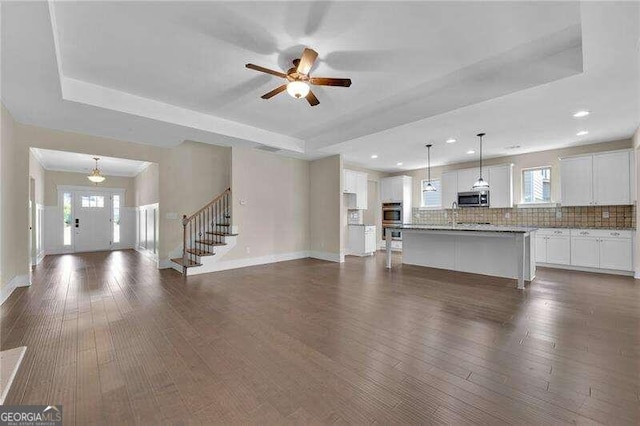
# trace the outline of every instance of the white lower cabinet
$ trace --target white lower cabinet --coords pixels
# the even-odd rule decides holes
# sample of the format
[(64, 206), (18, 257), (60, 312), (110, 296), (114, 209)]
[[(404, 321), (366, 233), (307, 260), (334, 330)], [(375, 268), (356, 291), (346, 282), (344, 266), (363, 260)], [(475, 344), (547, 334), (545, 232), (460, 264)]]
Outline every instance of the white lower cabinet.
[(599, 268), (599, 247), (597, 238), (585, 237), (572, 237), (571, 242), (571, 265), (584, 267)]
[(536, 262), (551, 265), (568, 265), (582, 268), (596, 269), (633, 272), (633, 231), (622, 230), (558, 229), (539, 229), (536, 233)]

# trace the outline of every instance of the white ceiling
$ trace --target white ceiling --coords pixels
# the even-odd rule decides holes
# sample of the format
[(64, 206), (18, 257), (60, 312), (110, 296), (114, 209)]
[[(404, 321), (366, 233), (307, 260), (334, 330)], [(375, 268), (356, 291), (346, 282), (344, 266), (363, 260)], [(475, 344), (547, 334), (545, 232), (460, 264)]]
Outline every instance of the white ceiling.
[[(485, 153), (491, 157), (630, 137), (640, 123), (640, 3), (597, 2), (114, 2), (2, 3), (2, 101), (20, 122), (164, 146), (176, 145), (186, 139), (216, 144), (254, 146), (262, 144), (283, 149), (285, 154), (311, 159), (336, 152), (344, 155), (346, 161), (381, 170), (411, 169), (424, 166), (424, 143), (433, 142), (432, 162), (442, 164), (473, 159), (465, 151), (477, 145), (476, 132), (487, 131)], [(321, 56), (312, 73), (317, 76), (349, 77), (354, 81), (350, 88), (313, 88), (322, 104), (314, 108), (283, 94), (267, 102), (258, 97), (281, 83), (279, 79), (243, 68), (246, 62), (284, 70), (306, 45), (314, 48)], [(570, 116), (575, 110), (591, 109), (592, 115), (579, 121)], [(574, 136), (583, 127), (591, 132), (585, 137)], [(450, 136), (459, 140), (454, 144), (443, 143)], [(519, 144), (520, 150), (504, 149)]]
[[(59, 171), (82, 173), (90, 173), (95, 166), (94, 155), (44, 149), (36, 148), (31, 148), (31, 151), (41, 164), (46, 170)], [(141, 161), (109, 157), (102, 157), (98, 156), (99, 160), (98, 167), (101, 171), (103, 175), (110, 176), (134, 177), (152, 163)]]

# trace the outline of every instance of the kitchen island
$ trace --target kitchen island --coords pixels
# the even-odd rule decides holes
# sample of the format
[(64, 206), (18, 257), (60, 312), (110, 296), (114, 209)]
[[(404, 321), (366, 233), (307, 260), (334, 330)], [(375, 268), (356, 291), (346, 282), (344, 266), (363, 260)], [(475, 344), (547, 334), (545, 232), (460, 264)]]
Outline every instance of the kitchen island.
[[(525, 282), (535, 279), (535, 258), (534, 239), (536, 228), (503, 226), (480, 225), (398, 225), (385, 228), (385, 233), (390, 234), (392, 230), (401, 230), (403, 240), (402, 263), (406, 264), (516, 279), (518, 289), (524, 289)], [(391, 268), (391, 238), (386, 238), (387, 268)]]

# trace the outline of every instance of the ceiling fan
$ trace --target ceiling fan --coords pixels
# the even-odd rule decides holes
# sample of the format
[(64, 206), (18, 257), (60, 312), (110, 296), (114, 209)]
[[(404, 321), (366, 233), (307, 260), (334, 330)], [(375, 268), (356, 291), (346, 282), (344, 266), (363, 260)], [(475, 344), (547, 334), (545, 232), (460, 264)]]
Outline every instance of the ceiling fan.
[(352, 84), (350, 79), (341, 78), (311, 77), (309, 73), (318, 55), (313, 49), (305, 48), (302, 54), (301, 58), (292, 60), (294, 66), (285, 73), (273, 70), (252, 64), (246, 64), (246, 68), (269, 74), (286, 79), (288, 82), (261, 96), (262, 99), (268, 99), (286, 90), (293, 97), (297, 99), (305, 97), (311, 106), (317, 106), (320, 102), (310, 89), (310, 85), (329, 86), (348, 87)]

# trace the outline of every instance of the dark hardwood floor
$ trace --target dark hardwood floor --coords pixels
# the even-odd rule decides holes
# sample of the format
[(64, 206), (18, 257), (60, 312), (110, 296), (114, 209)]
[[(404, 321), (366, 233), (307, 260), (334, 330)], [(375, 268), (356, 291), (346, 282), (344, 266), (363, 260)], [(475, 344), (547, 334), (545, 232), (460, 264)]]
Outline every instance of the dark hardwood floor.
[(6, 404), (63, 404), (65, 424), (114, 424), (345, 423), (552, 424), (571, 423), (638, 424), (640, 420), (640, 287), (632, 278), (544, 269), (525, 291), (515, 290), (514, 281), (400, 265), (388, 272), (381, 252), (375, 258), (350, 258), (343, 265), (308, 259), (183, 278), (173, 270), (158, 271), (148, 259), (132, 251), (48, 257), (35, 269), (33, 286), (17, 290), (2, 307), (1, 349), (25, 345), (29, 347)]

